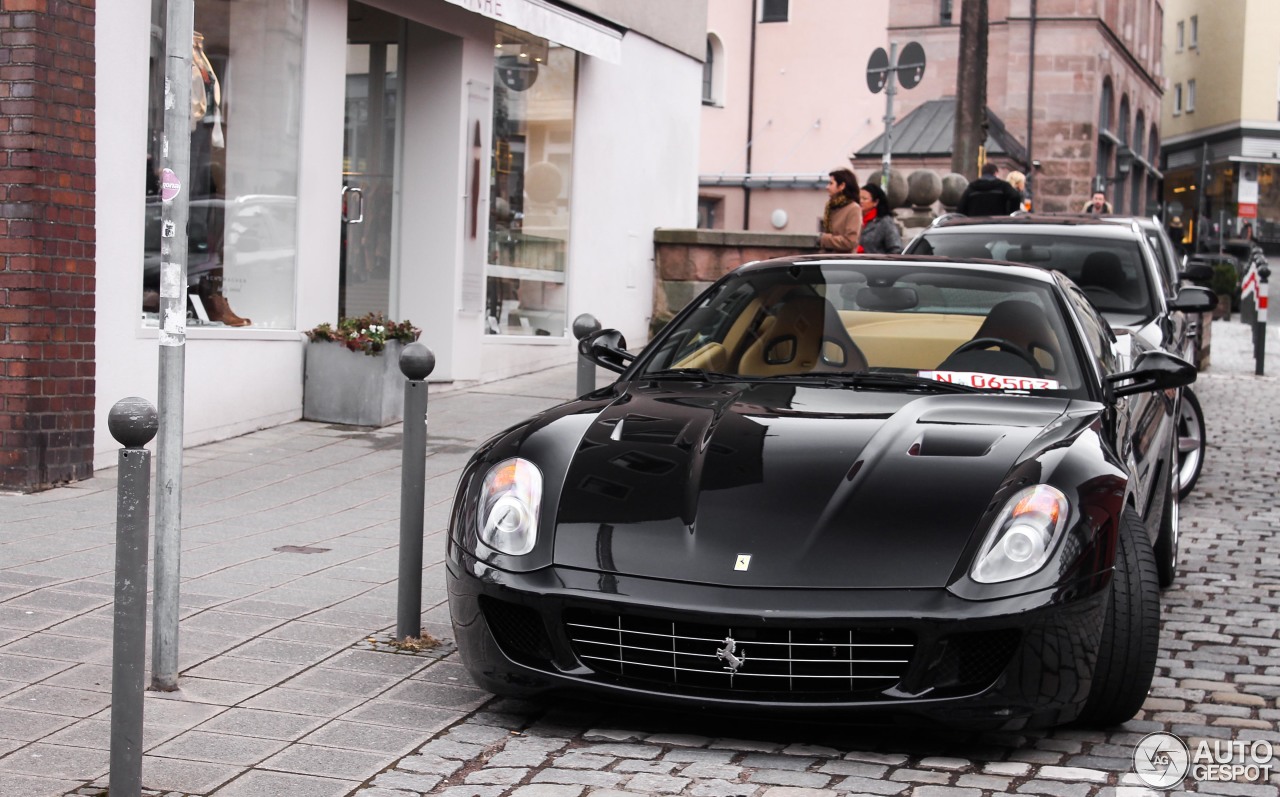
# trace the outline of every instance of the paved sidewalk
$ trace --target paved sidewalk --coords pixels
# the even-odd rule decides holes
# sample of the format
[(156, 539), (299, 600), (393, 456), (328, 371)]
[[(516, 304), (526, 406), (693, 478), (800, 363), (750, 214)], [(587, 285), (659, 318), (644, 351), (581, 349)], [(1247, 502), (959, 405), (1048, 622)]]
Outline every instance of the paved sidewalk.
[[(299, 422), (186, 451), (179, 692), (146, 694), (144, 784), (149, 794), (285, 797), (404, 797), (420, 793), (536, 796), (670, 793), (773, 796), (918, 791), (959, 796), (1002, 793), (1084, 795), (1118, 781), (1100, 771), (1131, 753), (1133, 740), (1101, 742), (1071, 731), (1021, 743), (1022, 752), (982, 765), (925, 751), (849, 752), (834, 763), (820, 763), (835, 749), (766, 743), (767, 729), (736, 728), (757, 740), (696, 738), (696, 725), (646, 736), (615, 725), (575, 727), (567, 717), (541, 713), (537, 733), (519, 733), (518, 711), (471, 686), (449, 645), (420, 653), (401, 653), (384, 644), (395, 624), (401, 427), (372, 430)], [(114, 469), (83, 483), (33, 495), (0, 495), (0, 797), (36, 797), (102, 793), (108, 765), (115, 499)], [(1261, 506), (1242, 522), (1231, 513), (1237, 483), (1259, 507), (1274, 495), (1269, 465), (1239, 479), (1208, 472), (1251, 427), (1279, 440), (1280, 340), (1272, 329), (1266, 378), (1255, 378), (1248, 329), (1231, 321), (1213, 326), (1212, 368), (1197, 387), (1208, 418), (1211, 453), (1199, 497), (1183, 506), (1183, 524), (1190, 555), (1210, 557), (1235, 543), (1218, 537), (1220, 529), (1275, 527), (1275, 513)], [(469, 389), (432, 388), (427, 470), (423, 627), (447, 641), (449, 631), (441, 562), (449, 507), (459, 470), (476, 445), (505, 426), (574, 394), (575, 370), (572, 365)], [(1154, 728), (1195, 722), (1194, 690), (1182, 678), (1196, 676), (1194, 650), (1162, 648), (1162, 671), (1143, 720)], [(1191, 616), (1222, 591), (1216, 569), (1187, 573), (1186, 588), (1171, 596), (1168, 621)], [(1274, 610), (1274, 562), (1260, 560), (1237, 573), (1242, 582), (1260, 575), (1267, 595), (1251, 599)], [(1235, 728), (1275, 727), (1273, 699), (1268, 707), (1246, 709)], [(1197, 642), (1198, 627), (1173, 630), (1176, 642)], [(1084, 744), (1094, 757), (1065, 767)], [(536, 772), (537, 763), (555, 757), (555, 770)], [(1265, 786), (1231, 793), (1276, 795)], [(827, 791), (838, 773), (850, 785)], [(1251, 456), (1275, 459), (1260, 443)]]
[[(448, 649), (407, 656), (379, 643), (395, 627), (402, 426), (365, 430), (313, 422), (297, 422), (185, 451), (181, 572), (180, 691), (146, 694), (144, 785), (151, 790), (198, 794), (243, 795), (334, 795), (347, 793), (487, 700), (488, 695), (462, 685), (458, 666), (437, 661)], [(116, 475), (113, 467), (82, 483), (32, 495), (0, 495), (0, 796), (64, 795), (94, 782), (105, 785), (108, 768)], [(435, 636), (450, 637), (441, 562), (449, 507), (460, 469), (477, 444), (506, 426), (574, 395), (576, 371), (572, 365), (459, 391), (433, 386), (430, 393), (423, 587), (424, 627)]]

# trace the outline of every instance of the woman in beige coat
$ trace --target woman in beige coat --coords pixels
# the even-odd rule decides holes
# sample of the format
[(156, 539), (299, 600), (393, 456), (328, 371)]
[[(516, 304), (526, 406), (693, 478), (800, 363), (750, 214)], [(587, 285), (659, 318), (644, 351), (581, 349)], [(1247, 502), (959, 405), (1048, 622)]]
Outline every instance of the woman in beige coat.
[(829, 199), (823, 213), (819, 245), (820, 251), (833, 252), (854, 252), (857, 246), (862, 224), (862, 211), (858, 202), (859, 190), (856, 176), (848, 169), (836, 169), (829, 173), (829, 182), (827, 188)]

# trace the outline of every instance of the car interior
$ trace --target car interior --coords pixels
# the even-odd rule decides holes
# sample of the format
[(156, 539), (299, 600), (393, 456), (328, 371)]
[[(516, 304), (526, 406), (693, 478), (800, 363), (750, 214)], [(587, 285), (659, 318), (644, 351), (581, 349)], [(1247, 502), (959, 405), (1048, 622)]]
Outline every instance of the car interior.
[(740, 376), (763, 377), (877, 371), (912, 373), (937, 371), (968, 372), (1074, 381), (1064, 366), (1061, 321), (1058, 314), (1046, 311), (1044, 295), (1013, 290), (974, 290), (906, 278), (872, 285), (862, 274), (842, 284), (778, 285), (744, 294), (741, 290), (697, 310), (689, 320), (689, 331), (673, 336), (649, 367), (695, 369)]

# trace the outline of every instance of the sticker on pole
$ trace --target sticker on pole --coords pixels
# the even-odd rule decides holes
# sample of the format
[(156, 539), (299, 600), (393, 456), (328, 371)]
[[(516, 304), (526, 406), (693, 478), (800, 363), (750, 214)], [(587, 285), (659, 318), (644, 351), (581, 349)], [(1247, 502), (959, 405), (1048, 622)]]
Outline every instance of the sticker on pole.
[(171, 201), (178, 196), (181, 190), (181, 183), (177, 176), (171, 169), (166, 168), (161, 171), (161, 199), (166, 202)]

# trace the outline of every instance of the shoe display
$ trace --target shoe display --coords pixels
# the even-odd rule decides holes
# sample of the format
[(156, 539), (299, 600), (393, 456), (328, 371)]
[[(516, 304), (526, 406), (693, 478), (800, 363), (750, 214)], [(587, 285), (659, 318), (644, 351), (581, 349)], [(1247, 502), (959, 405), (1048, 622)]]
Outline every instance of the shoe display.
[(240, 317), (232, 311), (225, 297), (220, 294), (210, 294), (204, 298), (207, 311), (211, 321), (220, 322), (228, 326), (237, 327), (247, 326), (252, 323), (250, 319)]

